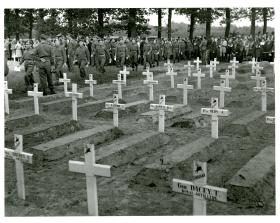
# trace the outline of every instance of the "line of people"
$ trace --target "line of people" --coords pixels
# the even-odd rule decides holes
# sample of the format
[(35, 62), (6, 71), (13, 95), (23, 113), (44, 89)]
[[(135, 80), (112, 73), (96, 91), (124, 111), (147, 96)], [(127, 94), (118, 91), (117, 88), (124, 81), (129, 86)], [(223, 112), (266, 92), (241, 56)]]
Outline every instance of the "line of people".
[[(259, 34), (255, 37), (243, 35), (230, 36), (229, 38), (213, 37), (207, 40), (205, 36), (200, 37), (196, 37), (191, 41), (190, 39), (178, 37), (170, 41), (164, 38), (160, 39), (154, 38), (128, 38), (122, 37), (118, 38), (108, 37), (103, 38), (95, 37), (80, 37), (74, 38), (69, 35), (65, 36), (59, 35), (54, 38), (48, 37), (44, 34), (39, 37), (40, 41), (34, 40), (20, 41), (24, 51), (19, 62), (21, 64), (25, 61), (25, 80), (26, 90), (33, 86), (34, 80), (33, 75), (34, 65), (38, 67), (43, 92), (46, 94), (46, 86), (49, 85), (50, 93), (54, 93), (52, 77), (52, 73), (56, 74), (57, 80), (63, 77), (63, 69), (69, 69), (72, 73), (75, 65), (79, 67), (81, 77), (86, 78), (86, 66), (94, 66), (98, 72), (105, 73), (105, 66), (112, 65), (121, 68), (125, 65), (137, 71), (140, 63), (145, 69), (148, 64), (151, 67), (159, 66), (160, 62), (170, 59), (174, 63), (184, 60), (192, 60), (198, 57), (201, 58), (203, 64), (207, 64), (215, 58), (222, 62), (227, 62), (235, 56), (238, 61), (249, 60), (254, 57), (259, 61), (273, 61), (274, 57), (274, 33), (261, 35)], [(7, 38), (5, 41), (5, 48), (8, 58), (13, 56), (11, 49), (11, 42)], [(45, 62), (44, 57), (48, 59)]]

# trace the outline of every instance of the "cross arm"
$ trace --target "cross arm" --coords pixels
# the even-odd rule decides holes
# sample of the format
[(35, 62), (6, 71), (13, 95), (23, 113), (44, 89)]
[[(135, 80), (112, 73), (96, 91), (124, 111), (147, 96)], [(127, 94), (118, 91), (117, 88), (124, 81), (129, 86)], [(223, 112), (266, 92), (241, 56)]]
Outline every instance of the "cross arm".
[(4, 149), (5, 151), (5, 157), (9, 159), (21, 160), (23, 162), (27, 163), (32, 164), (32, 160), (33, 154), (28, 153), (24, 152), (18, 152), (15, 150), (6, 148)]

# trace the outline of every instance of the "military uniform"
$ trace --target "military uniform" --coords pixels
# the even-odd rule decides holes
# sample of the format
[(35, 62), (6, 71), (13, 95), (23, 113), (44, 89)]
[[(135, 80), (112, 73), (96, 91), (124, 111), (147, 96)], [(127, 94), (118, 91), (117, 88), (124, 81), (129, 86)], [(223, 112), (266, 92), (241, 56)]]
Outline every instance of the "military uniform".
[(123, 67), (125, 62), (125, 60), (127, 56), (127, 48), (125, 44), (124, 43), (120, 43), (117, 47), (117, 65), (121, 67)]
[(60, 46), (56, 46), (54, 47), (55, 63), (55, 71), (57, 78), (63, 78), (63, 73), (62, 68), (63, 66), (66, 62), (66, 53), (65, 49), (63, 45), (58, 45)]
[(106, 44), (100, 43), (96, 46), (97, 62), (97, 69), (104, 73), (105, 71), (104, 67), (106, 60), (106, 58), (109, 58), (109, 53), (105, 45)]
[[(54, 54), (52, 46), (51, 46), (46, 42), (41, 42), (34, 50), (34, 56), (37, 57), (37, 61), (38, 61), (37, 65), (39, 70), (40, 83), (43, 91), (43, 94), (46, 95), (46, 92), (47, 84), (51, 94), (55, 93), (54, 90), (53, 83), (52, 79), (51, 66), (54, 66)], [(47, 78), (47, 82), (46, 81)]]
[(70, 40), (68, 44), (67, 45), (68, 62), (69, 70), (72, 71), (73, 71), (73, 65), (74, 57), (77, 46), (77, 42), (74, 40)]
[(34, 82), (33, 72), (35, 64), (34, 59), (34, 54), (33, 49), (27, 49), (29, 50), (25, 50), (24, 54), (23, 52), (23, 57), (21, 59), (20, 65), (24, 62), (25, 71), (26, 73), (24, 79), (26, 88), (26, 92), (30, 86), (32, 90)]
[(129, 49), (130, 61), (133, 69), (133, 71), (136, 66), (136, 70), (137, 72), (138, 65), (139, 49), (138, 44), (136, 43), (131, 43), (131, 45)]
[(173, 56), (173, 63), (175, 63), (176, 59), (179, 63), (179, 45), (178, 41), (174, 41), (176, 42), (173, 42), (172, 46)]
[(76, 49), (75, 54), (75, 61), (76, 59), (80, 70), (80, 76), (83, 78), (87, 77), (86, 76), (86, 72), (85, 68), (87, 64), (90, 60), (90, 55), (88, 50), (87, 47), (83, 46), (80, 46)]
[(172, 54), (172, 47), (171, 43), (167, 41), (164, 45), (164, 56), (166, 60), (169, 60)]
[(116, 63), (116, 56), (117, 46), (115, 45), (118, 45), (114, 42), (112, 42), (110, 43), (111, 47), (110, 55), (111, 59), (111, 62), (114, 66)]
[(146, 43), (145, 41), (145, 44), (143, 46), (143, 59), (144, 61), (143, 62), (144, 68), (145, 70), (148, 62), (150, 67), (151, 67), (151, 63), (152, 49), (152, 45), (151, 47), (150, 43)]
[(182, 40), (180, 40), (178, 44), (179, 44), (179, 60), (183, 59), (184, 61), (186, 58), (186, 45), (184, 41)]
[(159, 59), (160, 51), (160, 45), (157, 41), (157, 43), (154, 43), (152, 46), (152, 63), (154, 67), (155, 63), (156, 63), (158, 67), (159, 63)]

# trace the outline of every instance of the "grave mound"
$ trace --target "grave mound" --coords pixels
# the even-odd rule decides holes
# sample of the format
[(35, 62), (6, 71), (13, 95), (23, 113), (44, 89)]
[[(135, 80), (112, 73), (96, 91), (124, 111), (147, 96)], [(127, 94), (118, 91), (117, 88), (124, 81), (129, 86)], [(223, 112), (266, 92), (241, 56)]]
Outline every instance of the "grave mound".
[(193, 120), (189, 119), (190, 120), (184, 120), (176, 122), (175, 123), (171, 125), (171, 127), (180, 128), (194, 128), (195, 126), (195, 122)]
[(230, 136), (241, 137), (239, 138), (243, 137), (247, 137), (250, 136), (250, 133), (247, 127), (248, 126), (242, 125), (232, 124), (228, 126), (227, 126), (222, 130), (220, 134), (224, 136)]
[(218, 68), (218, 73), (224, 73), (226, 70), (226, 68), (220, 68), (219, 70)]
[(208, 98), (204, 98), (200, 97), (197, 101), (198, 103), (204, 106), (209, 106), (210, 102), (210, 99)]
[(251, 71), (249, 67), (245, 68), (247, 67), (241, 67), (243, 68), (238, 68), (237, 67), (236, 72), (240, 74), (250, 73)]
[(249, 90), (249, 88), (246, 84), (242, 83), (238, 83), (240, 84), (236, 84), (238, 85), (234, 88), (244, 90)]

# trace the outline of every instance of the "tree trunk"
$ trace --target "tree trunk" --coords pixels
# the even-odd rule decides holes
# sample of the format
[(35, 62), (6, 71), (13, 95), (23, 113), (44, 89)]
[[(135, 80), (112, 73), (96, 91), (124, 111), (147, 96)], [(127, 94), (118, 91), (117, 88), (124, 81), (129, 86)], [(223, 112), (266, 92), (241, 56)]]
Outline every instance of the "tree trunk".
[(104, 9), (99, 9), (97, 10), (98, 16), (98, 35), (101, 37), (105, 36), (104, 35), (104, 30), (103, 32), (104, 24)]
[(211, 36), (211, 30), (212, 14), (212, 9), (210, 8), (205, 9), (207, 10), (206, 17), (207, 15), (206, 22), (206, 39), (209, 40)]
[(137, 9), (135, 8), (131, 8), (129, 9), (128, 26), (128, 35), (129, 39), (131, 37), (136, 37), (137, 34), (136, 29), (136, 21)]
[(9, 27), (11, 27), (11, 23), (10, 18), (11, 20), (10, 14), (11, 10), (10, 12), (11, 9), (4, 9), (4, 26), (5, 28), (4, 31), (5, 29), (4, 33), (5, 39), (6, 37), (10, 38), (11, 34), (10, 32), (11, 28)]
[(29, 39), (32, 39), (33, 23), (34, 23), (33, 13), (34, 9), (28, 9), (28, 14), (29, 28)]
[(158, 38), (160, 39), (161, 38), (162, 26), (162, 10), (160, 7), (158, 10)]
[(172, 10), (174, 9), (170, 8), (168, 10), (168, 40), (171, 40), (171, 33), (172, 29), (171, 26), (172, 14)]
[(252, 8), (251, 11), (251, 34), (254, 39), (255, 37), (255, 27), (256, 13), (256, 8)]
[(20, 36), (19, 30), (20, 28), (20, 19), (19, 14), (20, 10), (19, 9), (15, 9), (15, 22), (16, 20), (15, 28), (16, 40), (19, 40)]
[(263, 10), (263, 33), (264, 35), (267, 31), (267, 19), (268, 9), (267, 8), (263, 8), (262, 12)]
[(231, 10), (230, 8), (226, 8), (225, 10), (226, 14), (226, 23), (225, 34), (225, 38), (228, 38), (230, 33), (231, 23)]
[(189, 38), (192, 42), (193, 39), (193, 35), (195, 26), (195, 20), (196, 14), (195, 16), (195, 12), (194, 9), (190, 15), (190, 25), (189, 34)]

